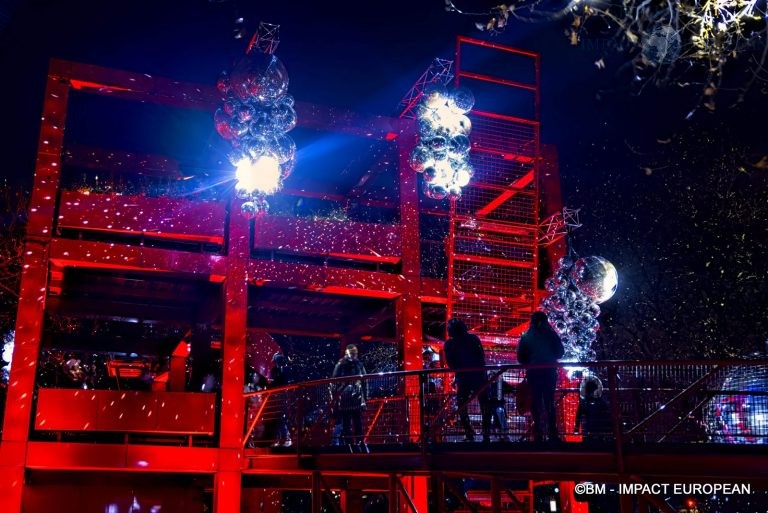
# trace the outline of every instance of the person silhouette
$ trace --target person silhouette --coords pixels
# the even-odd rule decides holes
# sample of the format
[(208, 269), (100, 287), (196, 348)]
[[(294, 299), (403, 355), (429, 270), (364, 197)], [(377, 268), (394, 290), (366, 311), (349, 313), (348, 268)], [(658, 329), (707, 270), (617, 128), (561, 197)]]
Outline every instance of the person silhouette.
[(574, 434), (578, 434), (582, 433), (584, 442), (597, 442), (606, 440), (612, 430), (611, 422), (610, 409), (608, 404), (603, 397), (600, 382), (596, 376), (587, 376), (583, 385), (583, 395), (580, 399), (576, 414), (574, 430)]
[[(342, 428), (341, 434), (346, 443), (364, 445), (362, 419), (362, 410), (366, 407), (367, 393), (367, 384), (364, 379), (353, 380), (346, 380), (335, 384), (334, 397), (334, 409), (338, 412), (337, 420), (341, 422)], [(350, 344), (346, 346), (344, 357), (339, 360), (334, 369), (332, 377), (343, 377), (362, 376), (366, 374), (365, 366), (358, 358), (358, 349), (354, 344)]]
[[(278, 352), (274, 354), (272, 359), (273, 365), (270, 371), (270, 388), (276, 388), (288, 385), (293, 382), (292, 375), (288, 360), (282, 352)], [(290, 447), (292, 443), (288, 421), (287, 403), (285, 405), (285, 394), (280, 394), (279, 399), (283, 401), (282, 407), (278, 415), (276, 429), (276, 438), (273, 447)]]
[[(543, 441), (544, 432), (548, 433), (549, 441), (560, 441), (557, 427), (554, 397), (557, 382), (558, 368), (553, 366), (542, 368), (530, 368), (526, 370), (526, 377), (530, 386), (531, 394), (531, 411), (533, 424), (534, 440), (538, 442)], [(538, 311), (532, 314), (528, 330), (521, 337), (517, 351), (518, 362), (522, 364), (544, 365), (557, 363), (564, 353), (564, 348), (560, 337), (550, 326), (546, 313)]]
[(460, 420), (465, 433), (464, 441), (474, 441), (475, 432), (472, 427), (468, 412), (471, 401), (476, 396), (481, 407), (483, 442), (490, 442), (491, 413), (489, 402), (489, 394), (483, 390), (488, 380), (485, 369), (485, 356), (481, 341), (476, 335), (469, 333), (467, 326), (462, 320), (455, 318), (448, 322), (447, 330), (449, 337), (444, 346), (445, 359), (449, 368), (455, 372), (455, 379)]

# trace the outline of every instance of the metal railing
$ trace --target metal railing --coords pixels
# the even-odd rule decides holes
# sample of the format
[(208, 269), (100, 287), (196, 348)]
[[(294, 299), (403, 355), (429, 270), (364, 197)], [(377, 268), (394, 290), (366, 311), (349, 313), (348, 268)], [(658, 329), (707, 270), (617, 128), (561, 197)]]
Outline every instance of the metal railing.
[[(476, 442), (505, 443), (534, 442), (531, 414), (520, 393), (526, 367), (516, 365), (486, 366), (487, 382), (466, 402), (457, 401), (454, 385), (454, 373), (446, 369), (387, 373), (307, 382), (245, 394), (248, 412), (243, 441), (244, 447), (268, 446), (279, 440), (280, 424), (286, 425), (296, 451), (313, 451), (352, 444), (396, 445), (404, 449), (424, 450), (432, 444), (465, 442), (465, 432), (459, 417), (466, 411), (474, 429)], [(558, 441), (562, 443), (613, 446), (618, 450), (629, 444), (768, 444), (768, 361), (630, 362), (611, 362), (557, 364), (558, 380), (555, 395)], [(344, 432), (341, 426), (344, 415), (357, 415), (355, 410), (341, 411), (339, 391), (355, 381), (363, 382), (367, 391), (365, 405), (360, 411), (363, 433)], [(483, 413), (490, 417), (490, 429), (484, 433), (482, 428)]]

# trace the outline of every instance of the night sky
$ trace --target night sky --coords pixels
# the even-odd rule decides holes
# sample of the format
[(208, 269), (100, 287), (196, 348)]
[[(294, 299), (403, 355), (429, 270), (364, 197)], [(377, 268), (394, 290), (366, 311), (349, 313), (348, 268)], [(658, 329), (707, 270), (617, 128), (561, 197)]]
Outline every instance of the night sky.
[[(582, 227), (573, 233), (572, 246), (580, 256), (600, 255), (614, 263), (619, 273), (619, 291), (603, 308), (598, 355), (611, 358), (686, 357), (738, 357), (763, 349), (768, 335), (768, 297), (766, 248), (768, 241), (768, 155), (766, 83), (757, 81), (739, 105), (737, 89), (749, 79), (747, 58), (726, 67), (727, 79), (714, 99), (714, 110), (702, 106), (702, 90), (694, 73), (658, 86), (651, 81), (633, 81), (630, 52), (618, 50), (600, 29), (576, 46), (569, 44), (566, 20), (538, 23), (513, 22), (498, 34), (478, 31), (473, 24), (481, 18), (446, 12), (441, 0), (369, 2), (351, 10), (346, 2), (218, 2), (199, 0), (150, 2), (4, 1), (0, 30), (1, 93), (6, 127), (0, 140), (2, 176), (25, 187), (31, 183), (48, 58), (55, 57), (212, 85), (243, 51), (246, 41), (232, 38), (234, 17), (244, 16), (248, 39), (261, 21), (279, 24), (281, 43), (276, 53), (286, 65), (291, 79), (290, 91), (298, 100), (343, 107), (374, 114), (395, 115), (400, 99), (435, 57), (453, 58), (456, 35), (461, 34), (537, 51), (542, 55), (542, 142), (557, 145), (565, 204), (581, 210)], [(603, 58), (604, 70), (594, 65)]]
[[(278, 54), (291, 75), (290, 92), (299, 101), (337, 106), (372, 114), (396, 115), (398, 102), (435, 57), (453, 59), (456, 35), (467, 35), (542, 53), (542, 141), (558, 148), (563, 197), (567, 206), (580, 209), (583, 226), (572, 234), (572, 247), (580, 256), (599, 255), (614, 263), (620, 276), (617, 294), (603, 305), (597, 355), (608, 359), (725, 358), (744, 357), (766, 349), (768, 327), (768, 84), (757, 80), (740, 103), (738, 89), (750, 80), (751, 54), (726, 66), (726, 79), (714, 98), (701, 96), (706, 88), (697, 72), (679, 74), (662, 84), (634, 79), (631, 51), (621, 50), (599, 26), (577, 46), (568, 43), (569, 20), (534, 23), (513, 22), (498, 34), (478, 31), (474, 23), (485, 19), (446, 12), (442, 0), (399, 0), (360, 2), (299, 2), (179, 0), (90, 1), (78, 0), (0, 0), (0, 95), (5, 126), (0, 137), (0, 176), (12, 184), (28, 188), (32, 180), (48, 59), (54, 57), (210, 85), (240, 56), (260, 21), (281, 25)], [(235, 17), (245, 17), (246, 41), (232, 38)], [(729, 510), (743, 512), (765, 505), (762, 495)], [(455, 2), (480, 11), (483, 2)], [(719, 504), (704, 511), (725, 511)]]

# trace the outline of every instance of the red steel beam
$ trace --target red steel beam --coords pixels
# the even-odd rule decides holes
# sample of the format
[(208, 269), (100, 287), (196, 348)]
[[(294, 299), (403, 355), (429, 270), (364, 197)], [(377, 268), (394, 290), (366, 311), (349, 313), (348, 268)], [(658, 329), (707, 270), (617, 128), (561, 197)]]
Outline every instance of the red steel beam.
[[(399, 184), (400, 218), (402, 229), (401, 237), (402, 273), (405, 280), (404, 293), (396, 305), (398, 338), (402, 341), (400, 353), (402, 357), (404, 370), (419, 370), (423, 368), (422, 357), (423, 347), (421, 289), (421, 266), (420, 261), (421, 251), (419, 221), (419, 200), (417, 175), (412, 170), (409, 163), (409, 153), (417, 141), (415, 124), (411, 121), (409, 132), (397, 140)], [(406, 392), (412, 399), (408, 401), (409, 433), (414, 441), (421, 438), (422, 415), (419, 401), (420, 377), (411, 376), (405, 379)], [(426, 511), (428, 506), (428, 494), (426, 477), (419, 477), (408, 480), (409, 487), (402, 489), (411, 494), (413, 511)], [(390, 510), (394, 508), (396, 504), (390, 503)]]
[(14, 364), (12, 368), (5, 402), (13, 407), (6, 408), (0, 448), (0, 512), (20, 512), (24, 482), (23, 475), (27, 455), (24, 448), (28, 440), (36, 378), (37, 364), (43, 327), (48, 271), (48, 254), (52, 232), (56, 195), (60, 184), (61, 160), (69, 87), (54, 78), (55, 66), (52, 66), (47, 80), (32, 193), (29, 207), (15, 333)]
[(509, 259), (496, 258), (479, 255), (470, 255), (454, 254), (454, 259), (458, 261), (463, 261), (477, 263), (482, 263), (506, 267), (530, 268), (534, 268), (535, 266), (534, 262), (517, 261)]
[(218, 448), (158, 446), (66, 443), (56, 442), (30, 442), (28, 445), (27, 468), (38, 470), (98, 470), (102, 471), (119, 470), (129, 470), (137, 472), (170, 472), (211, 473), (219, 468)]
[(326, 291), (331, 290), (337, 293), (343, 290), (348, 294), (361, 295), (370, 295), (370, 297), (382, 297), (382, 292), (389, 296), (398, 295), (404, 293), (406, 280), (403, 276), (392, 274), (360, 270), (329, 267), (318, 265), (285, 263), (262, 260), (251, 260), (248, 264), (248, 275), (251, 282), (257, 285), (262, 285), (268, 283), (317, 291)]
[(464, 77), (498, 84), (523, 89), (533, 91), (537, 91), (537, 86), (509, 80), (494, 77), (487, 75), (464, 71), (458, 73), (458, 77)]
[(497, 119), (516, 123), (523, 124), (531, 125), (535, 127), (539, 127), (540, 121), (503, 114), (473, 109), (471, 112), (472, 115)]
[(225, 202), (201, 202), (169, 197), (149, 197), (138, 195), (121, 195), (98, 193), (86, 193), (65, 190), (61, 192), (57, 227), (129, 235), (142, 235), (198, 242), (224, 243), (225, 227), (227, 214)]
[[(457, 38), (455, 69), (460, 70), (460, 48), (463, 43), (489, 48), (532, 58), (534, 67), (534, 80), (532, 85), (535, 87), (534, 94), (534, 116), (537, 121), (539, 119), (540, 101), (540, 55), (537, 53), (494, 43), (463, 36)], [(459, 81), (459, 74), (456, 74), (455, 83), (458, 87)]]
[(392, 263), (399, 261), (402, 250), (400, 246), (404, 224), (400, 225), (312, 219), (277, 216), (263, 216), (258, 219), (259, 228), (254, 235), (253, 244), (254, 248), (278, 250), (285, 253), (324, 256), (336, 255), (345, 258)]
[(178, 179), (182, 178), (179, 162), (172, 158), (160, 155), (147, 154), (79, 145), (73, 145), (67, 147), (63, 157), (64, 163), (82, 168), (102, 170), (112, 172), (135, 173)]
[(534, 170), (531, 170), (510, 185), (509, 188), (481, 209), (477, 211), (476, 215), (482, 217), (486, 216), (492, 212), (502, 204), (530, 184), (534, 180), (535, 174)]
[(111, 269), (118, 271), (127, 271), (158, 272), (184, 274), (193, 274), (197, 276), (206, 276), (210, 281), (221, 282), (226, 276), (226, 257), (219, 255), (212, 255), (109, 243), (58, 238), (51, 240), (50, 251), (51, 263), (59, 267), (75, 267)]
[(539, 53), (528, 51), (499, 44), (464, 36), (458, 36), (457, 40), (459, 44), (464, 43), (468, 43), (476, 45), (504, 51), (515, 54), (523, 55), (537, 59), (539, 58)]
[[(76, 89), (86, 92), (137, 101), (141, 101), (183, 108), (192, 108), (211, 111), (215, 110), (222, 101), (214, 84), (196, 84), (159, 77), (62, 60), (54, 60), (52, 66), (55, 78)], [(296, 102), (295, 107), (297, 114), (299, 126), (318, 130), (349, 134), (361, 137), (385, 140), (394, 140), (408, 125), (407, 120), (383, 116), (367, 116), (343, 109), (300, 102)]]

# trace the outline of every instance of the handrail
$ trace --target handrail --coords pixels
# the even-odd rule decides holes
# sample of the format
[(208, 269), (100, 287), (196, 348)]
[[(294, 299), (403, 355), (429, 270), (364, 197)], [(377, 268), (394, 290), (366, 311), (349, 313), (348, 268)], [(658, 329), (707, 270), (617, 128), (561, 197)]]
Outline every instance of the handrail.
[[(455, 404), (455, 393), (450, 384), (456, 372), (445, 368), (400, 371), (308, 381), (265, 390), (245, 393), (245, 398), (262, 397), (261, 401), (244, 426), (244, 447), (258, 425), (269, 421), (268, 417), (275, 414), (266, 403), (273, 393), (284, 400), (274, 402), (273, 407), (286, 406), (296, 413), (290, 415), (297, 444), (310, 449), (328, 446), (332, 423), (330, 390), (339, 390), (333, 385), (350, 380), (364, 380), (369, 390), (368, 411), (362, 414), (365, 418), (363, 437), (364, 443), (391, 443), (414, 442), (423, 450), (428, 443), (460, 440), (456, 416), (461, 411), (467, 411), (473, 423), (478, 424), (481, 413), (477, 404), (480, 397), (503, 380), (499, 417), (494, 417), (493, 437), (504, 440), (512, 433), (516, 440), (528, 440), (530, 432), (530, 416), (516, 411), (516, 387), (527, 369), (558, 368), (560, 377), (557, 390), (558, 430), (567, 443), (587, 441), (595, 443), (609, 442), (620, 455), (625, 444), (639, 441), (660, 443), (688, 441), (760, 443), (768, 439), (768, 433), (756, 428), (733, 427), (720, 410), (730, 408), (730, 415), (752, 415), (747, 409), (737, 410), (736, 402), (750, 400), (752, 410), (758, 408), (768, 417), (768, 390), (759, 389), (740, 390), (736, 382), (724, 385), (729, 372), (756, 373), (768, 367), (768, 359), (750, 360), (634, 361), (567, 362), (550, 365), (501, 364), (460, 371), (484, 371), (489, 379), (463, 404)], [(586, 370), (602, 379), (611, 414), (610, 427), (596, 437), (573, 436), (571, 429), (579, 396), (580, 378), (565, 370)], [(697, 433), (684, 421), (692, 416)], [(724, 424), (723, 433), (717, 432), (716, 421)], [(423, 387), (436, 384), (438, 388), (432, 392)], [(721, 385), (713, 387), (704, 385), (719, 380)], [(717, 401), (727, 402), (719, 411)], [(418, 391), (413, 386), (413, 379), (418, 379)]]
[[(461, 369), (461, 372), (502, 369), (507, 370), (518, 368), (523, 370), (545, 368), (582, 368), (628, 366), (686, 365), (763, 366), (768, 366), (768, 359), (751, 359), (735, 360), (687, 360), (683, 361), (677, 360), (604, 360), (596, 362), (560, 362), (552, 364), (506, 364), (488, 365), (481, 367)], [(406, 371), (396, 371), (373, 373), (360, 376), (353, 376), (352, 379), (374, 379), (378, 377), (401, 377), (437, 373), (452, 373), (456, 372), (448, 368), (441, 367), (434, 369), (426, 369)], [(270, 391), (278, 391), (300, 387), (328, 384), (344, 380), (346, 377), (339, 377), (305, 381), (268, 389)], [(245, 397), (262, 394), (264, 390), (243, 393)]]
[(688, 396), (711, 378), (714, 374), (723, 368), (719, 366), (715, 366), (713, 369), (697, 380), (655, 411), (649, 415), (627, 432), (628, 435), (631, 435), (643, 428), (664, 411), (667, 407), (683, 398)]

